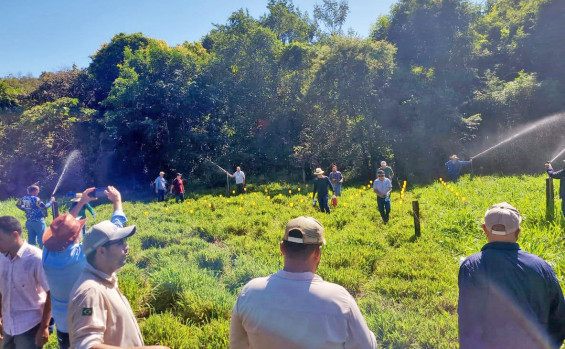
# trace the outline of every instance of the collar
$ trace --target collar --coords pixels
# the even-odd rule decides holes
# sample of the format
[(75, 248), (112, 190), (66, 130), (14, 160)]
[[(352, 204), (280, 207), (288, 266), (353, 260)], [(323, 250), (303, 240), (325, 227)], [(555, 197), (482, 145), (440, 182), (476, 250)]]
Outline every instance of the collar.
[(118, 279), (116, 273), (109, 275), (95, 268), (87, 262), (85, 268), (85, 270), (94, 276), (98, 279), (105, 281), (105, 282), (110, 284), (115, 287), (116, 286), (117, 286)]
[(504, 242), (491, 242), (484, 245), (481, 250), (482, 251), (489, 249), (506, 250), (520, 250), (520, 247), (518, 243)]
[(284, 270), (280, 270), (274, 275), (276, 275), (281, 278), (286, 279), (292, 280), (303, 281), (315, 279), (322, 280), (322, 278), (314, 273), (310, 272), (289, 272)]
[(10, 253), (8, 252), (4, 254), (7, 259), (11, 261), (15, 260), (17, 258), (21, 259), (26, 251), (28, 247), (28, 243), (24, 240), (23, 244), (20, 247), (14, 258), (12, 258), (10, 257)]

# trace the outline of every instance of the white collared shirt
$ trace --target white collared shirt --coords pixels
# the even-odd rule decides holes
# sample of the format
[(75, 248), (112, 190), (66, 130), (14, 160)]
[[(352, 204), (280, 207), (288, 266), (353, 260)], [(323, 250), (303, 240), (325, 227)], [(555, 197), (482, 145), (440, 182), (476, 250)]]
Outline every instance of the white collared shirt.
[(253, 279), (243, 288), (233, 309), (230, 330), (230, 348), (267, 348), (271, 349), (316, 348), (330, 349), (335, 348), (376, 348), (377, 344), (374, 334), (370, 331), (353, 297), (342, 286), (324, 281), (320, 276), (310, 272), (293, 273), (282, 270), (267, 277)]
[(243, 171), (236, 171), (234, 174), (234, 176), (236, 184), (243, 184), (245, 180), (245, 175)]
[(15, 336), (26, 332), (34, 327), (41, 322), (44, 307), (46, 300), (46, 292), (50, 290), (42, 265), (42, 251), (36, 247), (24, 242), (12, 260), (9, 255), (0, 254), (0, 292), (2, 296), (2, 313), (3, 329), (5, 333), (11, 336)]

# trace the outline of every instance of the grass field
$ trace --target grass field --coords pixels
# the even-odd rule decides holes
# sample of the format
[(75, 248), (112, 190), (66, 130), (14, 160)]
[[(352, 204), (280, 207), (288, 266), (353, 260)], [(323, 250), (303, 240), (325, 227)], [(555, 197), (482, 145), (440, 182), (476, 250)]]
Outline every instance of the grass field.
[[(477, 252), (486, 241), (480, 226), (485, 210), (493, 203), (507, 201), (516, 206), (524, 217), (519, 243), (524, 250), (541, 256), (553, 266), (563, 287), (565, 281), (564, 235), (562, 221), (549, 222), (545, 221), (545, 177), (515, 177), (476, 177), (471, 182), (467, 176), (458, 183), (448, 187), (438, 181), (426, 187), (412, 187), (409, 182), (402, 201), (398, 190), (393, 191), (391, 220), (387, 226), (383, 225), (377, 210), (375, 194), (367, 186), (345, 187), (337, 208), (328, 216), (313, 208), (308, 186), (275, 184), (249, 188), (245, 195), (227, 198), (219, 193), (193, 196), (182, 204), (126, 201), (124, 207), (130, 223), (138, 226), (138, 232), (129, 242), (131, 247), (129, 261), (119, 274), (120, 288), (129, 299), (139, 319), (146, 344), (161, 344), (176, 348), (227, 348), (228, 344), (230, 311), (241, 287), (252, 278), (275, 272), (283, 266), (278, 247), (286, 222), (295, 216), (310, 215), (320, 220), (325, 227), (327, 244), (324, 248), (318, 273), (326, 280), (343, 285), (355, 296), (370, 327), (376, 333), (380, 348), (457, 348), (457, 275), (459, 258)], [(414, 238), (411, 200), (420, 201), (422, 237)], [(22, 213), (14, 208), (14, 200), (0, 203), (1, 215), (10, 214), (24, 220)], [(111, 205), (102, 203), (96, 208), (98, 220), (111, 216)]]

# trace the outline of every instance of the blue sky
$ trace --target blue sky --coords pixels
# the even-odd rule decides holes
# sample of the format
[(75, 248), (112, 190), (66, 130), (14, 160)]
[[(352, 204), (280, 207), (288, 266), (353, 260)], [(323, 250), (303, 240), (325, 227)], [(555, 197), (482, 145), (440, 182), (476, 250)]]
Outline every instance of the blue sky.
[[(22, 0), (7, 0), (0, 2), (0, 77), (10, 74), (32, 75), (37, 76), (43, 71), (54, 71), (70, 67), (74, 64), (81, 68), (88, 66), (92, 54), (104, 43), (120, 32), (130, 33), (140, 32), (149, 37), (165, 40), (171, 46), (187, 41), (197, 41), (213, 28), (213, 23), (224, 24), (232, 12), (242, 8), (247, 8), (252, 16), (257, 18), (266, 12), (267, 0), (126, 0)], [(390, 7), (397, 0), (349, 0), (350, 12), (344, 29), (352, 28), (363, 37), (367, 36), (371, 26), (379, 15), (389, 13)], [(314, 4), (323, 2), (319, 0), (294, 0), (295, 5), (312, 16)]]

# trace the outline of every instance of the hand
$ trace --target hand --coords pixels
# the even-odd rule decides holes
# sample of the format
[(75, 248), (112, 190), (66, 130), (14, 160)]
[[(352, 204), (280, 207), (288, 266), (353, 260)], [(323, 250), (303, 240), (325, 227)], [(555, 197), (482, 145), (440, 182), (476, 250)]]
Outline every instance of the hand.
[(107, 190), (104, 191), (109, 200), (113, 202), (121, 202), (121, 195), (119, 191), (114, 187), (113, 186), (109, 186), (108, 185)]
[(92, 188), (87, 188), (87, 189), (83, 191), (82, 195), (79, 202), (79, 205), (83, 206), (90, 202), (91, 201), (97, 200), (97, 198), (93, 197), (92, 198), (89, 194), (95, 191), (95, 187), (90, 187)]
[(52, 195), (50, 199), (53, 203), (55, 201), (55, 197), (53, 196)]
[(35, 337), (35, 344), (37, 347), (41, 347), (45, 344), (46, 344), (49, 338), (49, 330), (48, 326), (43, 327), (41, 325)]

